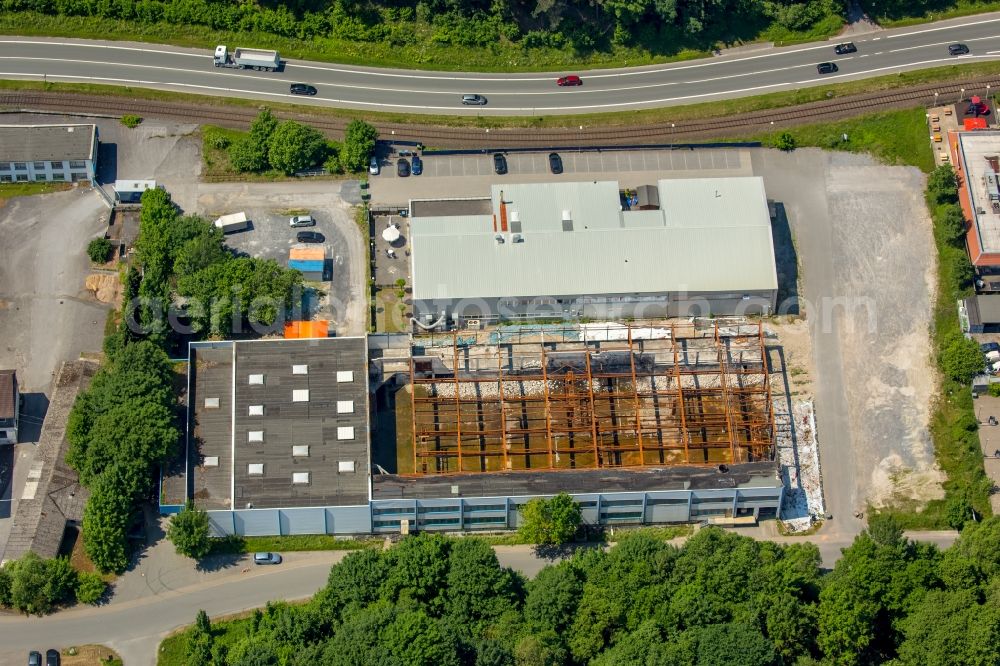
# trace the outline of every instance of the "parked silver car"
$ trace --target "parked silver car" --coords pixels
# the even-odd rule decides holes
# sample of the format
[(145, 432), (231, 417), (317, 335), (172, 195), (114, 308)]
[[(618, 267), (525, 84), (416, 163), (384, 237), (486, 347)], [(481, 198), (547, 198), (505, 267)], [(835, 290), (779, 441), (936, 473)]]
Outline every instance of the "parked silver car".
[(289, 220), (289, 225), (291, 228), (302, 227), (315, 226), (316, 223), (314, 219), (311, 215), (301, 215), (292, 217)]
[(259, 565), (276, 565), (282, 563), (282, 558), (280, 554), (272, 552), (258, 552), (254, 554), (254, 564)]

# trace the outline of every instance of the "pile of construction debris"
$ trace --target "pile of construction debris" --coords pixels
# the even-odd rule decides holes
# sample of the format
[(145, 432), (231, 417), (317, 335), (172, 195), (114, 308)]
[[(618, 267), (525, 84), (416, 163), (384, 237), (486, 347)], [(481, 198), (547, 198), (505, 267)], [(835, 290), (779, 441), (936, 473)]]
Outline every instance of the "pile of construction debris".
[(813, 406), (811, 400), (794, 403), (790, 418), (780, 419), (776, 410), (776, 436), (778, 459), (785, 486), (785, 492), (781, 514), (781, 519), (790, 531), (804, 531), (823, 518), (825, 512)]

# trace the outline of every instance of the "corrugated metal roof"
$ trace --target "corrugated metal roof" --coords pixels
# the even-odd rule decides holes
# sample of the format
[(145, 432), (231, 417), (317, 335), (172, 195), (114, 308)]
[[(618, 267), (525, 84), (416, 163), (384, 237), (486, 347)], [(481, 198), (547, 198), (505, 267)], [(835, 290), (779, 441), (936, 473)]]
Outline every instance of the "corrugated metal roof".
[(321, 247), (316, 247), (304, 246), (302, 247), (292, 247), (289, 252), (289, 258), (294, 260), (319, 261), (323, 261), (325, 258), (325, 249)]
[(303, 272), (322, 272), (324, 262), (321, 260), (299, 260), (293, 259), (288, 261), (288, 267)]
[[(662, 210), (621, 212), (616, 181), (502, 186), (509, 221), (513, 206), (521, 219), (521, 242), (514, 242), (512, 233), (500, 244), (493, 233), (492, 216), (412, 219), (411, 226), (414, 295), (416, 299), (678, 292), (738, 292), (777, 289), (777, 282), (769, 216), (762, 178), (659, 180), (658, 189)], [(570, 210), (573, 231), (563, 231), (563, 210)], [(501, 186), (493, 186), (494, 202), (498, 211)]]
[(0, 162), (13, 161), (52, 161), (97, 159), (95, 153), (96, 148), (95, 141), (96, 125), (90, 124), (82, 125), (0, 125)]

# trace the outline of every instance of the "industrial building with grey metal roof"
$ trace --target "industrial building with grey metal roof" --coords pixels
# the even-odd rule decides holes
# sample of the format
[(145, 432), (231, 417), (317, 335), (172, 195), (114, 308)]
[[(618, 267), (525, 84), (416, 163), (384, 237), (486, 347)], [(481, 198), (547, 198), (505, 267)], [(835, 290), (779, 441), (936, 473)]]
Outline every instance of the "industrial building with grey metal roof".
[(425, 325), (442, 319), (505, 319), (571, 317), (632, 318), (695, 315), (767, 314), (773, 311), (778, 287), (769, 211), (762, 179), (758, 177), (669, 179), (639, 188), (637, 193), (623, 192), (616, 181), (492, 185), (487, 214), (469, 214), (469, 199), (456, 199), (451, 211), (447, 199), (410, 202), (411, 262), (414, 310)]
[(368, 504), (369, 498), (369, 467), (367, 345), (363, 336), (299, 340), (266, 340), (192, 344), (190, 349), (188, 419), (188, 446), (193, 478), (189, 486), (196, 502), (206, 509), (256, 509)]

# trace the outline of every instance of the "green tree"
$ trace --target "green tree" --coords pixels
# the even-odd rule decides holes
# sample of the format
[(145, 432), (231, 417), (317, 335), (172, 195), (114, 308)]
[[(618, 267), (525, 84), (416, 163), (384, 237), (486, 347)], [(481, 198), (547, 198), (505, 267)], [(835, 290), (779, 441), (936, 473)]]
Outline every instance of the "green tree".
[(583, 592), (583, 581), (580, 571), (568, 562), (564, 562), (558, 565), (544, 568), (529, 584), (524, 609), (525, 620), (529, 627), (535, 630), (552, 629), (556, 634), (563, 635), (566, 629), (573, 621), (580, 598)]
[(904, 639), (899, 650), (899, 662), (904, 666), (921, 666), (927, 664), (947, 664), (957, 666), (975, 666), (1000, 663), (1000, 609), (992, 605), (981, 605), (972, 590), (930, 591), (903, 623)]
[(448, 631), (439, 623), (420, 610), (404, 610), (397, 613), (393, 619), (379, 635), (380, 653), (386, 656), (388, 663), (406, 664), (408, 666), (459, 666), (460, 662), (458, 657), (454, 635)]
[(549, 499), (537, 498), (530, 501), (521, 508), (522, 523), (519, 532), (522, 538), (531, 543), (542, 545), (563, 545), (574, 537), (581, 523), (581, 515), (580, 506), (567, 493), (560, 493)]
[(327, 584), (315, 597), (313, 603), (329, 618), (340, 619), (345, 609), (355, 609), (365, 607), (375, 602), (380, 598), (382, 585), (388, 575), (389, 565), (381, 551), (366, 549), (350, 554), (331, 568)]
[(104, 595), (108, 586), (100, 575), (92, 572), (79, 572), (75, 592), (77, 602), (83, 604), (96, 604)]
[(281, 171), (287, 175), (291, 175), (295, 173), (320, 164), (326, 156), (327, 142), (323, 135), (312, 127), (292, 121), (285, 121), (276, 127), (269, 139), (268, 159), (272, 167)]
[(957, 203), (958, 199), (958, 185), (956, 175), (951, 165), (940, 165), (932, 172), (928, 178), (927, 190), (934, 202), (939, 204), (952, 203)]
[(779, 666), (781, 660), (774, 647), (757, 629), (744, 624), (727, 623), (713, 625), (696, 630), (698, 638), (697, 661), (698, 666)]
[(788, 152), (795, 150), (797, 146), (796, 140), (792, 134), (788, 132), (780, 132), (775, 139), (774, 145), (777, 149)]
[(941, 366), (946, 375), (959, 383), (966, 384), (970, 382), (974, 376), (983, 372), (985, 368), (985, 360), (977, 342), (956, 333), (945, 342), (941, 356)]
[(374, 152), (378, 135), (377, 129), (371, 125), (361, 120), (352, 120), (345, 129), (345, 136), (340, 155), (341, 164), (349, 171), (360, 171), (366, 168), (370, 158)]
[(194, 559), (200, 559), (207, 555), (211, 548), (209, 519), (206, 511), (195, 506), (193, 502), (188, 501), (185, 507), (171, 518), (167, 531), (167, 537), (174, 545), (178, 553)]
[(523, 637), (518, 643), (515, 650), (515, 663), (519, 666), (562, 666), (567, 663), (569, 655), (561, 639), (555, 632), (549, 630)]
[(894, 516), (884, 513), (874, 513), (869, 515), (867, 531), (872, 540), (877, 544), (885, 546), (897, 546), (904, 542), (903, 530)]
[(206, 225), (208, 229), (206, 233), (185, 241), (179, 248), (173, 266), (174, 275), (181, 276), (191, 275), (212, 265), (227, 261), (230, 257), (223, 245), (223, 235), (221, 230), (213, 226)]
[(113, 247), (111, 241), (103, 237), (91, 239), (87, 246), (87, 254), (91, 261), (95, 263), (103, 263), (109, 260)]
[(426, 606), (431, 615), (438, 616), (444, 611), (449, 562), (449, 556), (452, 542), (441, 535), (422, 533), (415, 536), (408, 537), (387, 553), (386, 557), (390, 568), (382, 587), (381, 598), (388, 601), (411, 600)]
[(262, 172), (270, 169), (269, 154), (271, 136), (278, 127), (278, 122), (269, 109), (265, 107), (251, 124), (248, 135), (232, 144), (229, 149), (230, 164), (237, 172)]
[(446, 582), (446, 611), (453, 624), (475, 636), (483, 635), (488, 627), (497, 625), (505, 615), (516, 612), (519, 604), (517, 580), (513, 572), (500, 566), (494, 551), (485, 541), (474, 538), (464, 538), (454, 543), (450, 552)]
[(2, 567), (0, 570), (0, 606), (12, 606), (11, 596), (12, 576), (11, 567)]
[(946, 204), (938, 208), (935, 215), (939, 234), (945, 242), (955, 245), (963, 245), (960, 241), (964, 240), (966, 228), (966, 223), (962, 209), (958, 204)]
[(104, 474), (91, 486), (91, 495), (84, 509), (83, 526), (84, 549), (90, 559), (100, 571), (120, 573), (125, 569), (128, 563), (126, 536), (128, 521), (131, 513), (133, 498), (120, 484), (120, 475), (116, 473)]
[(950, 277), (949, 283), (952, 291), (956, 296), (962, 296), (971, 286), (975, 278), (975, 270), (964, 248), (949, 254), (947, 261), (948, 269)]
[(72, 598), (77, 582), (77, 575), (66, 558), (55, 558), (47, 561), (32, 552), (27, 552), (21, 559), (7, 563), (4, 568), (8, 571), (10, 578), (9, 600), (12, 607), (28, 615), (42, 615), (52, 612), (57, 605), (67, 602)]

